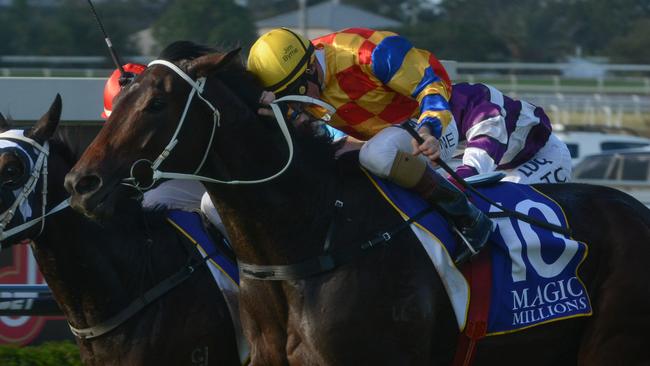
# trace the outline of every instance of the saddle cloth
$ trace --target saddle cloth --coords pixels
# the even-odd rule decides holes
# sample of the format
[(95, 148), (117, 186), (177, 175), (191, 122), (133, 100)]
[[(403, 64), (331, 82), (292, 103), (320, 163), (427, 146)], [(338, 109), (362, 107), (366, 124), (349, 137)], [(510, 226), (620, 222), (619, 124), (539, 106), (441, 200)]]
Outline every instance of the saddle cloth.
[[(510, 217), (492, 219), (496, 224), (487, 244), (492, 278), (486, 336), (513, 332), (549, 322), (575, 317), (592, 315), (591, 303), (585, 287), (578, 276), (578, 268), (587, 256), (587, 245), (570, 238)], [(438, 213), (432, 212), (410, 226), (421, 242), (440, 277), (449, 296), (461, 331), (465, 328), (471, 296), (471, 289), (468, 281), (453, 262), (452, 256), (458, 245), (449, 225)], [(476, 189), (502, 206), (566, 228), (568, 223), (563, 211), (556, 202), (527, 185), (504, 182)], [(387, 181), (375, 177), (365, 172), (373, 184), (396, 211), (406, 220), (427, 207), (427, 203), (416, 194)], [(469, 196), (475, 205), (485, 213), (501, 211), (480, 198)]]
[(240, 322), (238, 301), (239, 285), (239, 273), (237, 264), (222, 252), (205, 230), (200, 214), (197, 212), (178, 210), (169, 210), (167, 215), (168, 222), (193, 243), (203, 257), (210, 256), (207, 264), (227, 303), (231, 317), (235, 330), (240, 359), (242, 365), (247, 364), (250, 352), (248, 344), (243, 334), (243, 329)]

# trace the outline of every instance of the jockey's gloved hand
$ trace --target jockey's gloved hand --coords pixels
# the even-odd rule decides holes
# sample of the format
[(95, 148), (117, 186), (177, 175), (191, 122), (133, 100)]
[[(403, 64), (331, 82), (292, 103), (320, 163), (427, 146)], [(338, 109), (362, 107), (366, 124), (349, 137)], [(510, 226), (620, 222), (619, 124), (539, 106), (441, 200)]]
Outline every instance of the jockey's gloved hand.
[[(260, 115), (269, 117), (273, 115), (270, 105), (276, 98), (274, 93), (268, 91), (264, 91), (261, 95), (259, 100), (259, 104), (258, 113)], [(286, 117), (286, 108), (287, 108), (285, 103), (280, 103), (280, 107)]]
[(136, 74), (131, 72), (126, 72), (126, 71), (121, 74), (121, 75), (118, 82), (119, 82), (120, 87), (124, 87), (133, 81), (133, 80), (136, 76)]

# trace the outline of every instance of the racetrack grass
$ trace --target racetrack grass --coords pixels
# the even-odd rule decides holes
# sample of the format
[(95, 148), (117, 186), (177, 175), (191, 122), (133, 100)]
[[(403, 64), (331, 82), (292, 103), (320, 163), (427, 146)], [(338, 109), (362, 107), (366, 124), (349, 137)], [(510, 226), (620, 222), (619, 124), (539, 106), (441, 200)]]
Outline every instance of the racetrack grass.
[(558, 114), (546, 111), (551, 119), (552, 123), (564, 124), (569, 126), (574, 125), (590, 125), (596, 127), (600, 126), (607, 127), (621, 127), (636, 131), (640, 136), (650, 137), (650, 114), (644, 113), (640, 114), (628, 113), (616, 114), (612, 116), (615, 121), (608, 121), (608, 116), (601, 113), (567, 112), (563, 111)]
[(610, 76), (600, 79), (595, 77), (587, 78), (574, 78), (548, 75), (544, 76), (536, 75), (492, 75), (470, 74), (460, 74), (453, 81), (454, 83), (464, 81), (486, 83), (495, 86), (511, 86), (513, 82), (523, 87), (529, 86), (552, 87), (557, 86), (594, 88), (621, 87), (626, 87), (640, 90), (646, 94), (650, 91), (650, 79), (644, 76), (634, 77), (624, 77)]
[(63, 341), (61, 342), (47, 342), (37, 346), (25, 346), (23, 347), (11, 345), (0, 345), (0, 366), (82, 366), (77, 345), (69, 341)]

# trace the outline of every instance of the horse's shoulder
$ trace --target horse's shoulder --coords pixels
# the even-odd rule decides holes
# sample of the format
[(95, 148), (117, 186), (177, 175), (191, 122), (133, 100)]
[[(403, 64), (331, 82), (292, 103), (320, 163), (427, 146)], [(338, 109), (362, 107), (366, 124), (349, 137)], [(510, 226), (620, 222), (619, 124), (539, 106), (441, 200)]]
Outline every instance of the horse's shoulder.
[(336, 159), (336, 164), (338, 172), (343, 176), (348, 176), (356, 174), (361, 173), (360, 169), (359, 160), (359, 151), (353, 151), (342, 154), (339, 158)]

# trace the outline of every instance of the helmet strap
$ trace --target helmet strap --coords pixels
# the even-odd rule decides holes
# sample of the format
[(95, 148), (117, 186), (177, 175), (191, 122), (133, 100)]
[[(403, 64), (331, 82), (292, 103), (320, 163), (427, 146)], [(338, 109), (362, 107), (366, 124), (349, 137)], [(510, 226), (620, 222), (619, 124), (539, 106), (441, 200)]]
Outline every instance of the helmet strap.
[[(282, 96), (289, 95), (306, 95), (308, 90), (308, 83), (311, 82), (318, 86), (320, 92), (323, 88), (323, 87), (319, 79), (317, 69), (312, 72), (305, 72), (292, 83), (284, 90), (277, 94)], [(316, 65), (312, 63), (311, 67), (315, 67)]]

